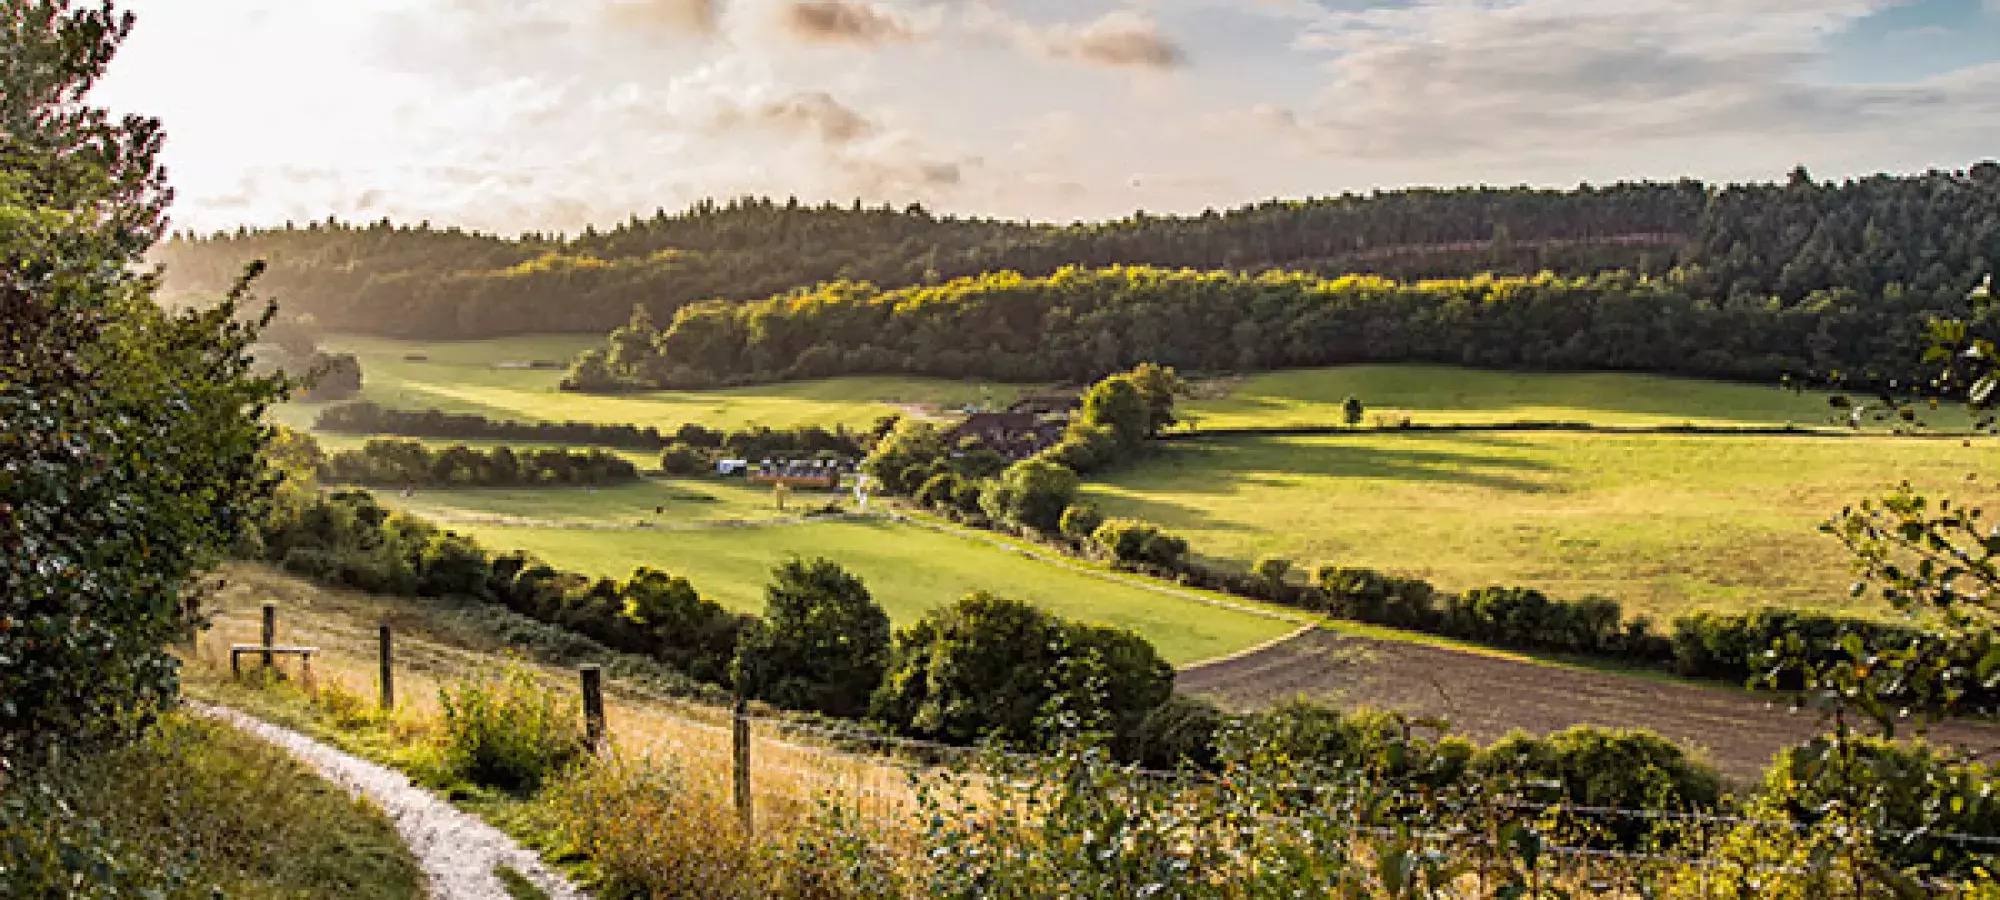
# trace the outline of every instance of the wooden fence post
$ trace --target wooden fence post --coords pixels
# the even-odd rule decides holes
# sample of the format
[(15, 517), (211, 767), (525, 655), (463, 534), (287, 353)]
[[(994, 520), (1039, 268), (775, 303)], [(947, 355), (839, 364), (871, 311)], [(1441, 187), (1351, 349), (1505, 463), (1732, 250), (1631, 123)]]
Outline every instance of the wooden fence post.
[(583, 703), (589, 747), (593, 752), (602, 751), (606, 730), (605, 712), (602, 692), (601, 669), (597, 664), (587, 664), (580, 667)]
[(392, 659), (392, 633), (390, 624), (382, 623), (379, 628), (379, 658), (380, 704), (383, 711), (394, 710), (394, 693)]
[(268, 670), (274, 666), (274, 656), (269, 649), (276, 644), (276, 608), (274, 604), (267, 603), (262, 606), (262, 646), (266, 648), (262, 655), (262, 663), (264, 668)]
[(746, 834), (751, 832), (754, 822), (751, 792), (751, 771), (750, 726), (745, 698), (739, 689), (734, 699), (732, 723), (733, 775), (734, 797), (739, 817)]

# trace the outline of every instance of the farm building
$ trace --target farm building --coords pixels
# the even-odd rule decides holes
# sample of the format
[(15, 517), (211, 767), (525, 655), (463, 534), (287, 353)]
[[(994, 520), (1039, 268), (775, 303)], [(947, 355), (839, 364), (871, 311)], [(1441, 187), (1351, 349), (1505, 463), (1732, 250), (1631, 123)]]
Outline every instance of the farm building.
[(1061, 391), (1048, 393), (1023, 395), (1010, 406), (1006, 412), (1036, 415), (1067, 414), (1079, 409), (1082, 404), (1081, 394), (1075, 391)]
[(1050, 420), (1038, 414), (1023, 412), (975, 413), (954, 427), (945, 437), (953, 447), (971, 439), (1011, 459), (1024, 459), (1054, 443), (1063, 433), (1065, 426), (1061, 421)]
[(842, 463), (834, 460), (799, 460), (777, 461), (765, 460), (749, 473), (748, 479), (751, 483), (764, 484), (785, 484), (789, 486), (833, 490), (838, 488), (843, 470)]

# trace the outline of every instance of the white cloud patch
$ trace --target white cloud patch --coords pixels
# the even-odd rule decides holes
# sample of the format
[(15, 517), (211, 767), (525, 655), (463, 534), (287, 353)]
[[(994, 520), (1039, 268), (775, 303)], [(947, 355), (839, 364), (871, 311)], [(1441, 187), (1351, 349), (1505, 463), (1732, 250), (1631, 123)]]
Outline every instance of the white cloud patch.
[(1524, 0), (1508, 4), (1437, 2), (1326, 15), (1303, 45), (1334, 54), (1326, 66), (1331, 81), (1314, 101), (1296, 110), (1271, 104), (1251, 112), (1264, 129), (1337, 155), (1362, 158), (1498, 159), (1528, 155), (1629, 151), (1696, 140), (1792, 141), (1811, 136), (1872, 135), (1942, 111), (1991, 108), (1963, 86), (1944, 81), (1913, 85), (1857, 86), (1819, 83), (1811, 71), (1824, 39), (1885, 4), (1866, 0), (1744, 0), (1722, 5), (1699, 0), (1633, 0), (1614, 4), (1565, 0)]
[(1154, 18), (1136, 9), (1117, 9), (1089, 21), (1038, 26), (1013, 17), (993, 7), (981, 4), (970, 7), (966, 15), (967, 29), (973, 33), (998, 36), (1023, 51), (1036, 56), (1105, 67), (1148, 70), (1172, 70), (1187, 64), (1188, 55), (1181, 45), (1166, 35)]

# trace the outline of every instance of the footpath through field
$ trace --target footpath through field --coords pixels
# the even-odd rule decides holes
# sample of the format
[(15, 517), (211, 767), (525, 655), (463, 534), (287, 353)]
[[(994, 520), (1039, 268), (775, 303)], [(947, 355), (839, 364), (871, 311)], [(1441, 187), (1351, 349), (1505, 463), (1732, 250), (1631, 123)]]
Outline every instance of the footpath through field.
[(379, 806), (387, 814), (427, 875), (430, 895), (438, 900), (508, 900), (510, 895), (495, 872), (502, 865), (520, 874), (554, 900), (582, 900), (586, 896), (564, 878), (548, 870), (534, 853), (525, 849), (497, 829), (415, 785), (399, 772), (347, 754), (306, 736), (225, 707), (210, 706), (189, 699), (188, 705), (199, 713), (232, 726), (287, 751), (329, 781)]

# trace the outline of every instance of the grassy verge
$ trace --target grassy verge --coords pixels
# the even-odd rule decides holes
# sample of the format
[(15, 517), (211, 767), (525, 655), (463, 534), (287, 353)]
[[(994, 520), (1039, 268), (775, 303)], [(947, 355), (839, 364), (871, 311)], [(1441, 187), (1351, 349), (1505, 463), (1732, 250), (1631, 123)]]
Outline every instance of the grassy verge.
[(0, 797), (0, 889), (27, 873), (26, 896), (34, 896), (34, 872), (72, 874), (48, 896), (124, 896), (268, 898), (325, 897), (389, 900), (424, 897), (424, 876), (384, 816), (311, 773), (281, 751), (229, 728), (181, 712), (165, 716), (143, 739), (100, 755), (70, 760), (43, 777), (17, 782)]

